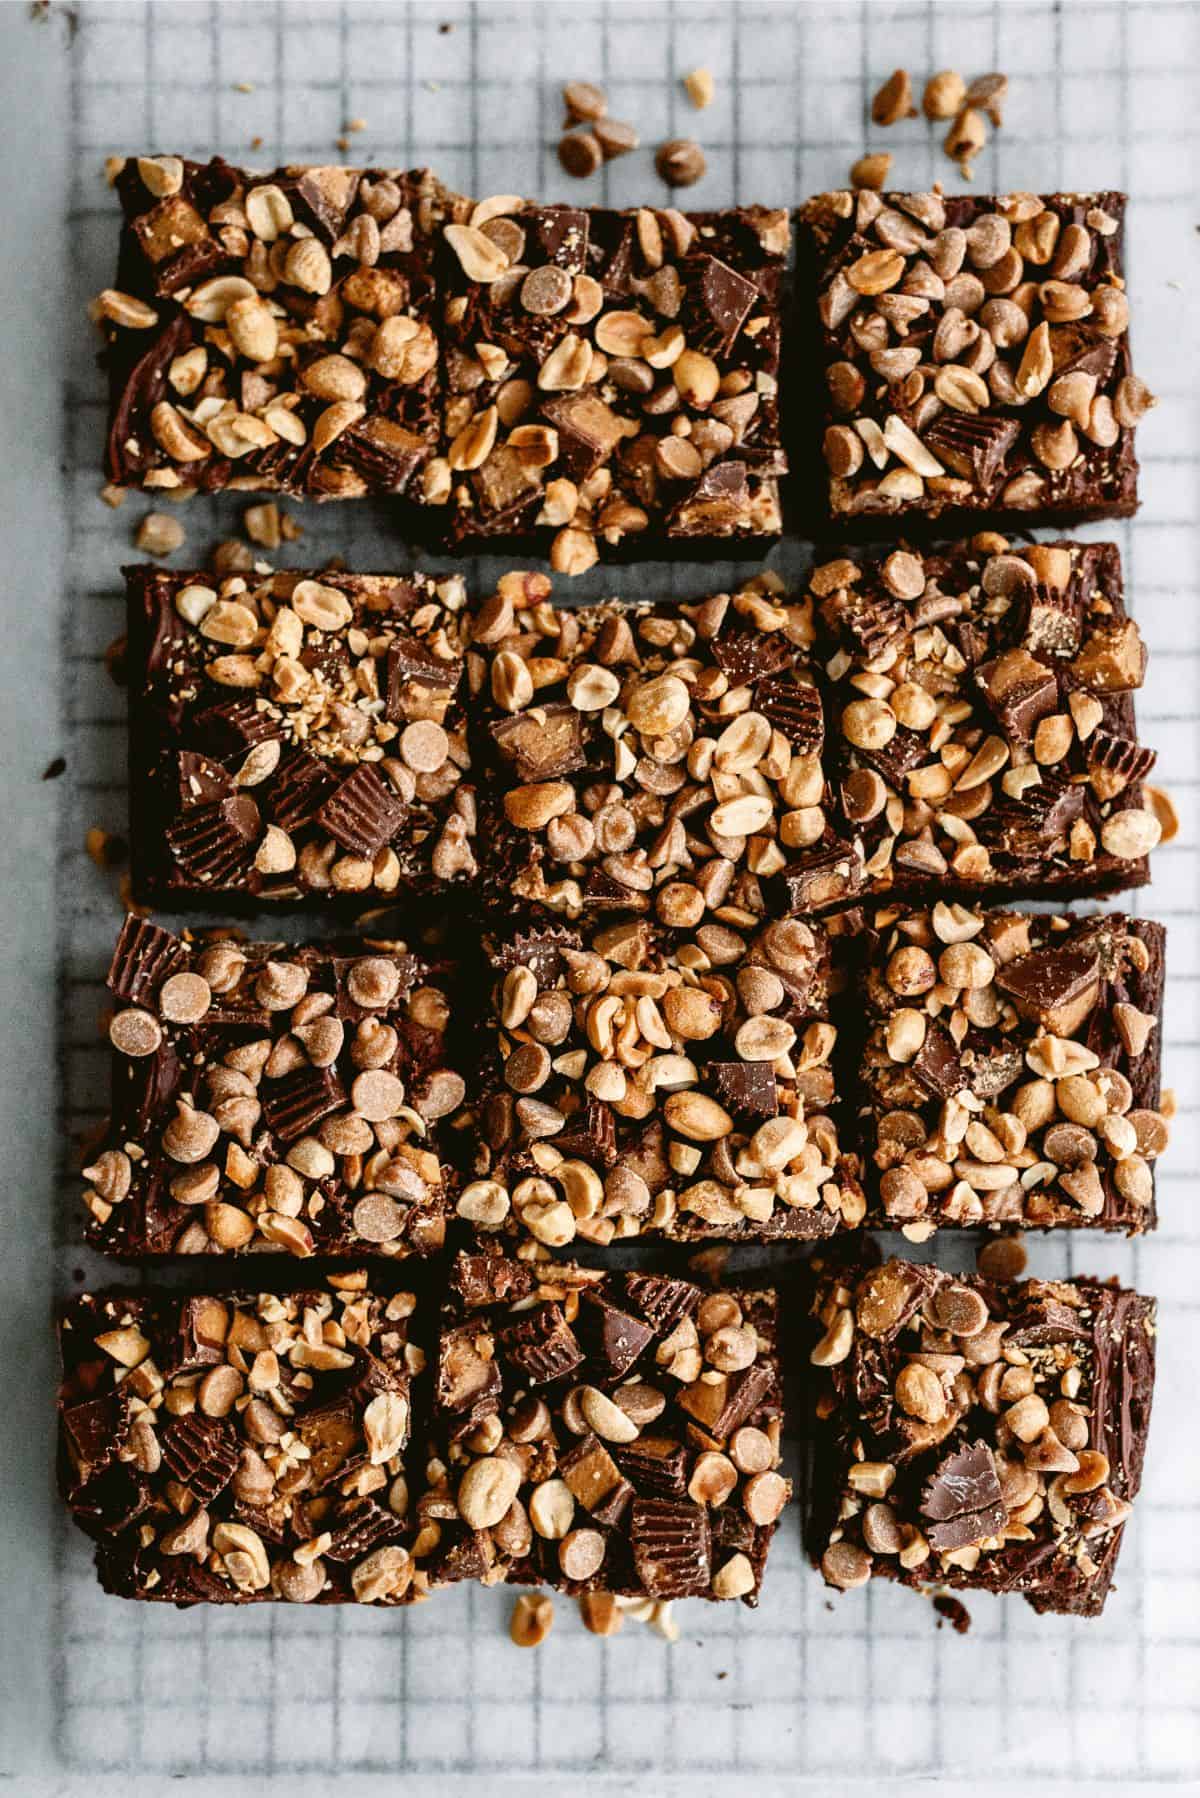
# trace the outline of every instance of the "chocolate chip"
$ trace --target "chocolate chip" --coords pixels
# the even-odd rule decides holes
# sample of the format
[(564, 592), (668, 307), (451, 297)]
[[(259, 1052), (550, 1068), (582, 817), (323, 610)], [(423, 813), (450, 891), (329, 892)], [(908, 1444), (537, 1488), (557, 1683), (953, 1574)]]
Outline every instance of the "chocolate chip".
[(560, 140), (558, 147), (559, 161), (566, 172), (574, 178), (586, 178), (595, 173), (603, 161), (603, 156), (599, 142), (592, 131), (574, 131), (565, 134)]
[(660, 178), (673, 188), (690, 186), (702, 178), (706, 171), (706, 159), (699, 145), (690, 139), (674, 139), (661, 144), (655, 154), (655, 165)]

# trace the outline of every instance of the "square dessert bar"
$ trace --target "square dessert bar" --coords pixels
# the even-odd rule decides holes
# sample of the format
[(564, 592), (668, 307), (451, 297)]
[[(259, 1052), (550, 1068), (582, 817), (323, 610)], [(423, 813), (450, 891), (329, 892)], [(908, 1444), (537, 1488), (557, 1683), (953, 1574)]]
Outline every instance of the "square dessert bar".
[(238, 905), (384, 902), (401, 890), (428, 891), (473, 879), (475, 814), (465, 720), (460, 701), (465, 594), (461, 577), (279, 573), (249, 576), (170, 572), (137, 565), (126, 570), (129, 633), (131, 836), (134, 886), (138, 897), (161, 903)]
[(1002, 1285), (897, 1260), (878, 1267), (825, 1272), (819, 1279), (812, 1309), (817, 1452), (807, 1527), (811, 1551), (829, 1585), (845, 1591), (880, 1576), (919, 1588), (1022, 1594), (1036, 1611), (1090, 1616), (1101, 1612), (1114, 1575), (1124, 1530), (1140, 1486), (1155, 1370), (1155, 1301), (1094, 1279)]
[(130, 915), (117, 944), (107, 982), (115, 1007), (109, 1027), (113, 1066), (112, 1113), (103, 1145), (85, 1171), (91, 1240), (127, 1260), (160, 1255), (275, 1251), (307, 1255), (428, 1255), (443, 1246), (452, 1175), (441, 1157), (441, 1130), (464, 1098), (464, 1079), (450, 1064), (450, 969), (396, 943), (320, 947), (239, 940), (216, 933), (192, 942)]
[(388, 493), (422, 500), (439, 441), (441, 400), (433, 262), (437, 228), (463, 205), (428, 172), (294, 166), (260, 174), (240, 170), (217, 158), (206, 164), (161, 155), (127, 160), (115, 179), (125, 216), (116, 287), (100, 294), (95, 309), (108, 337), (111, 402), (106, 467), (111, 482), (154, 490), (190, 488), (276, 491), (319, 500)]
[(791, 1489), (779, 1471), (783, 1397), (777, 1350), (777, 1302), (772, 1290), (704, 1292), (691, 1282), (651, 1272), (606, 1273), (564, 1265), (474, 1254), (457, 1259), (440, 1334), (434, 1380), (435, 1452), (428, 1469), (428, 1488), (417, 1507), (421, 1528), (416, 1551), (433, 1584), (464, 1579), (546, 1585), (574, 1594), (597, 1590), (660, 1600), (697, 1596), (756, 1604), (772, 1536)]
[(834, 1067), (837, 1033), (828, 1013), (834, 973), (828, 936), (818, 924), (787, 918), (740, 931), (712, 924), (680, 944), (645, 920), (626, 920), (584, 935), (558, 926), (486, 942), (493, 978), (490, 1038), (481, 1054), (477, 1178), (463, 1189), (456, 1209), (479, 1229), (530, 1238), (556, 1249), (577, 1239), (599, 1245), (636, 1236), (678, 1239), (813, 1239), (862, 1222), (865, 1204), (855, 1161), (840, 1149)]
[(1132, 371), (1122, 254), (1125, 199), (1123, 194), (960, 196), (864, 192), (819, 195), (800, 214), (802, 261), (807, 257), (823, 387), (817, 403), (832, 520), (875, 528), (984, 513), (1038, 523), (1130, 515), (1138, 505), (1134, 426), (1154, 400)]
[(874, 1206), (868, 1222), (902, 1229), (911, 1240), (924, 1241), (941, 1224), (1146, 1231), (1155, 1225), (1153, 1161), (1166, 1146), (1167, 1128), (1160, 1110), (1165, 931), (1161, 925), (1113, 913), (1082, 918), (975, 910), (939, 903), (930, 911), (884, 911), (877, 917), (862, 988), (867, 1032), (860, 1071), (864, 1157)]
[(900, 549), (881, 562), (844, 558), (815, 569), (811, 582), (825, 634), (831, 781), (841, 798), (833, 829), (861, 841), (869, 895), (932, 898), (948, 894), (1053, 897), (1096, 894), (1143, 885), (1161, 830), (1142, 785), (1156, 758), (1138, 741), (1133, 695), (1143, 682), (1147, 654), (1135, 622), (1126, 615), (1118, 550), (1111, 544), (1056, 543), (1017, 548), (989, 536), (985, 545), (925, 553)]
[(446, 449), (451, 481), (451, 534), (460, 543), (513, 537), (545, 552), (558, 572), (580, 573), (608, 549), (658, 556), (689, 541), (769, 539), (781, 533), (778, 479), (786, 472), (779, 413), (780, 290), (790, 237), (788, 214), (756, 207), (686, 215), (674, 209), (615, 211), (549, 206), (503, 197), (480, 202), (467, 225), (453, 219), (442, 231), (441, 295), (447, 396)]
[(645, 912), (669, 929), (750, 925), (768, 909), (762, 883), (774, 880), (770, 905), (775, 913), (812, 912), (845, 903), (862, 887), (861, 858), (830, 827), (837, 806), (824, 777), (825, 718), (812, 662), (812, 603), (795, 603), (771, 575), (693, 605), (625, 604), (615, 600), (580, 612), (553, 608), (547, 576), (513, 573), (473, 616), (467, 680), (477, 718), (487, 824), (480, 831), (481, 888), (485, 905), (510, 917), (514, 908), (571, 919), (614, 911)]
[(412, 1293), (376, 1294), (353, 1272), (292, 1295), (84, 1294), (68, 1302), (60, 1318), (59, 1465), (61, 1490), (79, 1526), (97, 1542), (96, 1564), (104, 1590), (117, 1596), (188, 1604), (265, 1602), (406, 1604), (422, 1594), (426, 1581), (412, 1561), (405, 1459), (411, 1432), (412, 1386), (425, 1358), (407, 1338), (416, 1302)]

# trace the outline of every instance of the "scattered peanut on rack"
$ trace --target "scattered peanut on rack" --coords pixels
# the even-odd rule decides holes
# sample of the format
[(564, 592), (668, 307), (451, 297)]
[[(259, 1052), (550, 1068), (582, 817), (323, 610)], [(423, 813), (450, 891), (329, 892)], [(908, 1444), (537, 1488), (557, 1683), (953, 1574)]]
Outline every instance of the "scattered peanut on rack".
[[(923, 113), (930, 122), (949, 122), (942, 148), (967, 181), (973, 178), (973, 161), (982, 151), (988, 139), (988, 123), (999, 129), (1008, 92), (1008, 77), (995, 71), (976, 77), (969, 84), (957, 70), (940, 70), (929, 77), (924, 86), (919, 112), (915, 104), (909, 71), (897, 68), (876, 92), (871, 103), (871, 117), (874, 123), (885, 128)], [(851, 184), (856, 188), (882, 189), (887, 183), (893, 156), (887, 152), (866, 153), (851, 166)]]

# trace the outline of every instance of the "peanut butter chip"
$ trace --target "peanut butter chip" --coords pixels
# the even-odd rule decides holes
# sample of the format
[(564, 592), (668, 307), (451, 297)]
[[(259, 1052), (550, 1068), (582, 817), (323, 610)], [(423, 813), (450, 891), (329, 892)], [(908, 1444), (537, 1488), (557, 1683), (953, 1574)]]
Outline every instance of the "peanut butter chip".
[(138, 1058), (153, 1055), (162, 1042), (163, 1034), (158, 1020), (147, 1011), (132, 1008), (115, 1014), (109, 1028), (109, 1038), (115, 1048), (123, 1055)]
[(182, 972), (172, 976), (163, 984), (159, 994), (159, 1008), (162, 1016), (171, 1022), (186, 1024), (199, 1022), (206, 1014), (211, 1004), (212, 995), (207, 981), (199, 974)]
[(405, 1089), (403, 1081), (385, 1069), (375, 1069), (359, 1074), (351, 1087), (351, 1097), (355, 1110), (369, 1122), (378, 1123), (394, 1118), (405, 1104)]

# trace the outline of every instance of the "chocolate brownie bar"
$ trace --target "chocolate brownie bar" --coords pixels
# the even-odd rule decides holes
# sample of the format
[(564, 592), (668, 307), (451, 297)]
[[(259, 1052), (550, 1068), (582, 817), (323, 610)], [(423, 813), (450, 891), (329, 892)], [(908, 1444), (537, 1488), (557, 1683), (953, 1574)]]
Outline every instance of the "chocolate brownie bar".
[(915, 1587), (1021, 1593), (1037, 1611), (1089, 1616), (1101, 1612), (1113, 1578), (1126, 1522), (1139, 1490), (1154, 1381), (1155, 1301), (1093, 1279), (1004, 1285), (897, 1260), (876, 1268), (829, 1271), (820, 1276), (812, 1308), (817, 1455), (808, 1528), (811, 1551), (829, 1585), (846, 1591), (881, 1576)]
[(819, 195), (800, 211), (800, 234), (824, 390), (816, 400), (832, 521), (877, 529), (986, 514), (1038, 523), (1130, 515), (1138, 505), (1134, 428), (1154, 399), (1132, 370), (1123, 258), (1125, 196), (1119, 193), (985, 196), (862, 192)]
[(443, 1158), (443, 1132), (464, 1098), (464, 1078), (450, 1065), (451, 969), (397, 943), (321, 947), (245, 941), (216, 934), (192, 942), (130, 915), (120, 935), (107, 980), (115, 1008), (108, 1031), (113, 1053), (112, 1113), (103, 1145), (85, 1171), (91, 1240), (127, 1260), (159, 1255), (280, 1251), (298, 1255), (428, 1255), (443, 1246), (452, 1175)]
[(480, 202), (466, 225), (456, 219), (444, 227), (441, 279), (447, 392), (446, 453), (452, 483), (450, 532), (457, 542), (517, 539), (548, 553), (555, 570), (574, 575), (619, 546), (646, 557), (696, 540), (733, 548), (781, 533), (778, 480), (786, 471), (779, 416), (780, 289), (790, 235), (787, 213), (755, 207), (687, 215), (675, 209), (624, 211), (547, 206), (503, 196)]
[(578, 1239), (599, 1245), (634, 1236), (735, 1239), (815, 1238), (861, 1223), (866, 1207), (855, 1163), (840, 1147), (833, 1061), (838, 1036), (828, 1010), (835, 979), (828, 937), (818, 924), (786, 919), (739, 931), (724, 923), (701, 926), (693, 939), (679, 944), (645, 920), (624, 920), (585, 934), (558, 927), (487, 941), (493, 977), (489, 1039), (481, 1055), (478, 1177), (463, 1189), (456, 1209), (479, 1230), (530, 1238), (555, 1249)]
[(404, 1604), (424, 1594), (426, 1578), (413, 1564), (406, 1470), (414, 1384), (425, 1358), (408, 1337), (416, 1301), (411, 1293), (377, 1294), (354, 1272), (329, 1279), (325, 1287), (286, 1295), (83, 1294), (64, 1306), (59, 1331), (63, 1370), (59, 1396), (60, 1486), (78, 1524), (97, 1543), (96, 1564), (104, 1590), (121, 1597), (190, 1604), (258, 1602)]
[(870, 896), (1062, 896), (1098, 894), (1144, 884), (1161, 829), (1142, 786), (1156, 758), (1138, 741), (1133, 695), (1143, 682), (1147, 654), (1135, 622), (1125, 614), (1119, 554), (1114, 545), (1057, 543), (1016, 547), (990, 535), (973, 545), (926, 553), (900, 548), (881, 562), (844, 557), (815, 569), (810, 586), (820, 612), (829, 687), (830, 779), (840, 796), (839, 835), (861, 839)]
[(250, 576), (173, 572), (136, 565), (126, 570), (129, 627), (131, 836), (134, 888), (139, 898), (179, 904), (351, 904), (470, 882), (474, 875), (475, 808), (464, 714), (459, 700), (466, 596), (461, 577), (283, 573)]
[(873, 1202), (869, 1221), (924, 1241), (939, 1225), (1020, 1225), (1037, 1228), (1097, 1228), (1138, 1234), (1155, 1226), (1153, 1163), (1168, 1141), (1160, 1101), (1165, 935), (1162, 925), (1116, 914), (1076, 918), (975, 910), (939, 902), (931, 911), (886, 910), (877, 917), (862, 988), (867, 1032), (860, 1073), (866, 1162)]
[(777, 1350), (777, 1301), (772, 1290), (704, 1292), (691, 1282), (654, 1273), (609, 1274), (563, 1265), (474, 1254), (457, 1258), (440, 1334), (434, 1383), (435, 1450), (417, 1512), (422, 1527), (416, 1551), (433, 1584), (464, 1579), (546, 1585), (574, 1594), (599, 1590), (663, 1600), (694, 1596), (757, 1603), (771, 1538), (791, 1487), (779, 1471), (783, 1397)]
[(620, 910), (651, 914), (668, 930), (750, 925), (766, 910), (761, 883), (774, 876), (787, 893), (776, 910), (813, 912), (846, 903), (863, 884), (861, 857), (829, 825), (838, 807), (822, 772), (826, 722), (811, 655), (812, 605), (795, 603), (770, 574), (693, 605), (607, 603), (581, 611), (555, 609), (544, 575), (509, 573), (472, 619), (467, 681), (478, 716), (486, 825), (480, 830), (481, 894), (489, 909), (572, 919)]
[(158, 491), (192, 488), (279, 491), (320, 501), (382, 493), (433, 498), (442, 404), (433, 262), (436, 230), (466, 207), (428, 172), (291, 166), (264, 173), (245, 172), (216, 157), (205, 165), (171, 155), (128, 159), (115, 178), (125, 217), (116, 287), (100, 294), (95, 309), (108, 337), (111, 407), (105, 466), (111, 482)]

